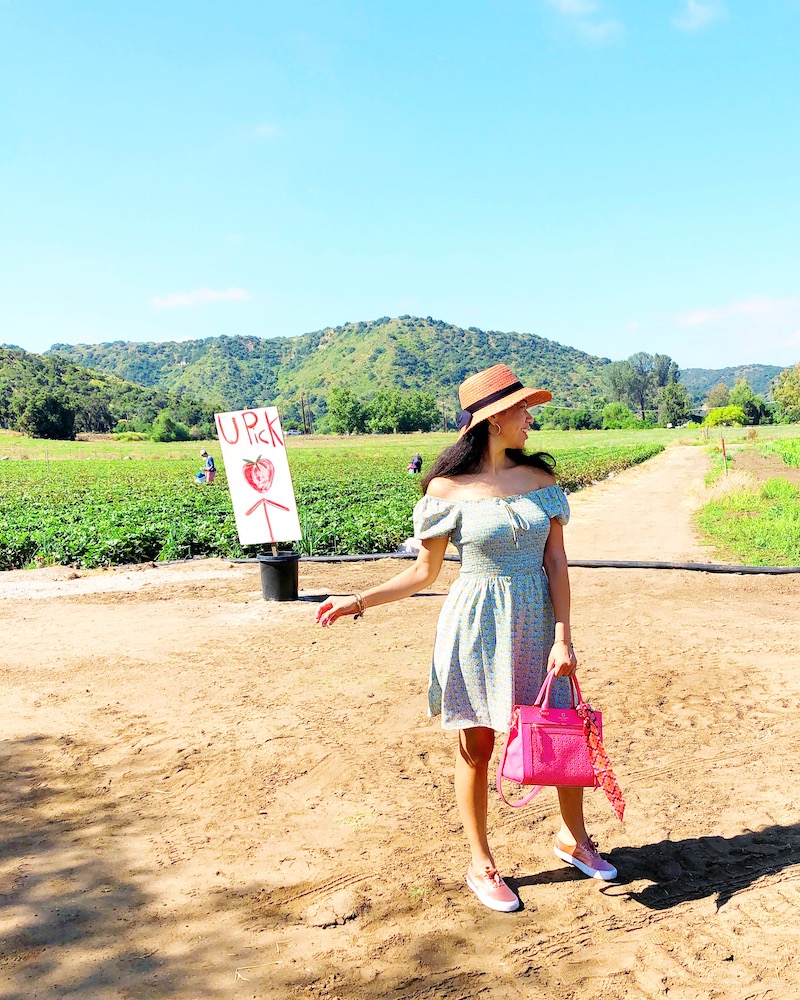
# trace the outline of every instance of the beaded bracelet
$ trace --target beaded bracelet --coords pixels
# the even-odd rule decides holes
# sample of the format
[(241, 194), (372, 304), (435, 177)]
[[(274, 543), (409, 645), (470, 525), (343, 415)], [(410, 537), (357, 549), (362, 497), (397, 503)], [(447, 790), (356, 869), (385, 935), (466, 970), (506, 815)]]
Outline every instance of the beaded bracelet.
[(358, 606), (358, 612), (354, 616), (354, 621), (359, 619), (359, 617), (363, 617), (366, 611), (366, 605), (365, 600), (362, 594), (356, 593), (354, 596)]

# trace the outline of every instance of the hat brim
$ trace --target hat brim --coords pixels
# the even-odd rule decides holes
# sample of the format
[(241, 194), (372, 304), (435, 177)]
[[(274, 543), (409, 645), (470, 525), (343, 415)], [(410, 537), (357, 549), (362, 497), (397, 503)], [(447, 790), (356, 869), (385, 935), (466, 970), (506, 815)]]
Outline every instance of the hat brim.
[(472, 417), (471, 423), (460, 431), (459, 438), (475, 427), (478, 423), (515, 406), (524, 401), (528, 407), (540, 405), (551, 400), (553, 395), (547, 390), (523, 388), (496, 402), (477, 411)]

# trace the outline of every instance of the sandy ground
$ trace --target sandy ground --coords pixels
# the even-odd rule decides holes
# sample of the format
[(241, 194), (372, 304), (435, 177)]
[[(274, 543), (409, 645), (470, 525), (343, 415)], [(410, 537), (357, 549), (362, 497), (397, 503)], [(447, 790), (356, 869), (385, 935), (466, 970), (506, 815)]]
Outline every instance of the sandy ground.
[[(256, 568), (219, 562), (103, 573), (45, 570), (0, 574), (2, 740), (0, 863), (0, 996), (4, 998), (286, 998), (446, 1000), (560, 997), (780, 1000), (800, 994), (796, 928), (800, 889), (800, 825), (794, 800), (800, 744), (797, 722), (800, 577), (713, 576), (689, 571), (573, 569), (574, 629), (585, 693), (604, 713), (608, 749), (628, 798), (627, 822), (620, 826), (600, 792), (588, 797), (590, 826), (621, 875), (612, 886), (585, 879), (553, 858), (555, 795), (546, 791), (527, 809), (513, 812), (491, 796), (490, 817), (496, 857), (525, 904), (521, 912), (501, 916), (481, 907), (463, 883), (467, 860), (452, 794), (453, 737), (424, 715), (426, 678), (437, 613), (457, 567), (449, 563), (432, 591), (324, 632), (311, 625), (314, 603), (323, 592), (350, 592), (393, 574), (399, 565), (390, 562), (301, 566), (301, 602), (263, 603)], [(706, 460), (699, 449), (674, 448), (650, 463), (573, 497), (568, 553), (585, 558), (667, 558), (710, 561), (689, 528)]]

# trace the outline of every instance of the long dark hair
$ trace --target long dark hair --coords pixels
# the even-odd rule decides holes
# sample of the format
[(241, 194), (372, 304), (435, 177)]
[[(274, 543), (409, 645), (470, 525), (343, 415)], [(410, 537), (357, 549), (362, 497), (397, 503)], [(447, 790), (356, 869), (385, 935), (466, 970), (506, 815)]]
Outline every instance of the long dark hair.
[[(431, 481), (438, 476), (449, 477), (478, 472), (488, 445), (489, 435), (489, 421), (483, 420), (439, 455), (428, 473), (423, 478), (421, 484), (422, 493), (425, 494)], [(552, 475), (555, 471), (556, 461), (553, 456), (545, 452), (527, 454), (520, 449), (506, 449), (506, 454), (515, 464), (533, 467)]]

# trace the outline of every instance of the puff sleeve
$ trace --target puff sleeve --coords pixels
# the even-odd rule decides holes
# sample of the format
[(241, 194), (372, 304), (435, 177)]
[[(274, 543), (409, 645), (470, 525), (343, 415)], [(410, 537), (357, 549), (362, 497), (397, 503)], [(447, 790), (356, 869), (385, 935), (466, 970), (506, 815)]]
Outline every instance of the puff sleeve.
[(426, 495), (419, 500), (414, 509), (413, 514), (414, 536), (421, 540), (438, 537), (451, 536), (456, 533), (460, 525), (460, 511), (457, 505), (440, 498)]
[(562, 525), (566, 525), (570, 517), (570, 510), (568, 500), (562, 489), (554, 485), (537, 491), (536, 496), (542, 509), (550, 519), (555, 518)]

